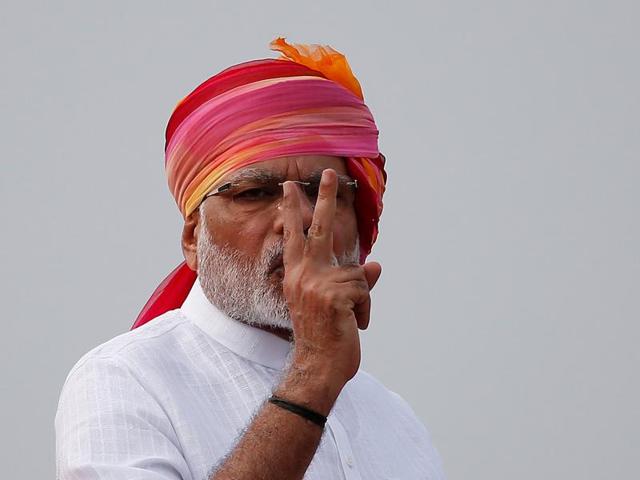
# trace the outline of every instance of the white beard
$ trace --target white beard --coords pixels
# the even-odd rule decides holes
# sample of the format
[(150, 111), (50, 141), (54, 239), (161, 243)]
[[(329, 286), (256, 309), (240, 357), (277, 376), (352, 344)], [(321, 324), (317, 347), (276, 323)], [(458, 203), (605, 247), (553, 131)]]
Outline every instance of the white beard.
[[(212, 304), (232, 319), (251, 325), (281, 328), (291, 331), (292, 327), (288, 309), (281, 282), (275, 283), (269, 275), (269, 270), (273, 263), (284, 251), (282, 242), (275, 245), (263, 254), (261, 258), (254, 262), (239, 251), (227, 245), (218, 246), (206, 228), (203, 228), (197, 242), (198, 275), (204, 294)], [(341, 265), (358, 263), (359, 255), (359, 242), (357, 238), (354, 248), (337, 259), (337, 263)]]

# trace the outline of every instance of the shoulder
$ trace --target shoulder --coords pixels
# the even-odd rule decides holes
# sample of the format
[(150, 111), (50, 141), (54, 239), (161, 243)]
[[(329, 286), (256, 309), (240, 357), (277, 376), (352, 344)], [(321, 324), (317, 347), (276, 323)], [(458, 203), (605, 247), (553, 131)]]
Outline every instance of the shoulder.
[(160, 354), (174, 351), (177, 346), (194, 335), (194, 330), (192, 325), (177, 308), (162, 315), (142, 326), (119, 335), (90, 350), (81, 357), (70, 370), (66, 378), (63, 389), (76, 377), (96, 374), (98, 370), (102, 372), (109, 371), (124, 373), (128, 370), (141, 364), (153, 364)]
[(413, 431), (415, 435), (429, 439), (429, 434), (424, 424), (418, 417), (409, 403), (399, 394), (389, 389), (379, 380), (371, 374), (360, 369), (349, 386), (349, 396), (362, 405), (368, 405), (368, 409), (374, 412), (382, 413), (385, 418), (384, 421), (388, 421), (396, 425), (402, 425), (406, 429)]
[(83, 355), (70, 371), (62, 388), (54, 421), (55, 428), (58, 478), (95, 478), (98, 466), (104, 475), (126, 475), (131, 478), (137, 475), (134, 465), (146, 465), (149, 471), (168, 471), (168, 465), (183, 478), (192, 478), (181, 451), (175, 446), (179, 444), (178, 436), (158, 394), (158, 390), (145, 372), (137, 368), (136, 361), (149, 365), (161, 358), (155, 354), (166, 348), (174, 348), (179, 339), (189, 334), (180, 330), (187, 328), (186, 321), (172, 311), (135, 330), (117, 336)]
[(180, 352), (199, 339), (192, 323), (178, 310), (171, 310), (142, 326), (117, 336), (85, 353), (69, 371), (60, 392), (56, 417), (56, 423), (63, 423), (82, 415), (93, 418), (100, 412), (109, 414), (121, 409), (124, 416), (127, 409), (131, 411), (142, 410), (160, 412), (161, 399), (158, 393), (163, 391), (165, 384), (160, 375), (177, 370), (172, 366), (175, 361), (181, 362)]
[(351, 392), (360, 395), (366, 395), (372, 399), (388, 403), (393, 405), (405, 412), (409, 411), (413, 414), (413, 411), (407, 402), (397, 393), (388, 388), (378, 379), (373, 375), (361, 369), (354, 378), (350, 388)]
[(184, 328), (188, 322), (179, 309), (169, 311), (147, 323), (135, 329), (123, 333), (95, 347), (82, 356), (71, 371), (82, 366), (83, 363), (94, 358), (103, 357), (114, 357), (126, 354), (141, 348), (147, 348), (165, 343), (174, 341), (174, 330)]

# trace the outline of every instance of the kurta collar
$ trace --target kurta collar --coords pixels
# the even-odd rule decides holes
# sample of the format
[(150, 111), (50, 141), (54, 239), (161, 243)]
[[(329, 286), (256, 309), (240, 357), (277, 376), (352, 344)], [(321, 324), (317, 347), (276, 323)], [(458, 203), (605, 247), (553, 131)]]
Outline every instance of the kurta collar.
[(291, 349), (291, 343), (273, 334), (230, 318), (213, 305), (204, 294), (198, 278), (194, 284), (181, 308), (182, 313), (208, 335), (238, 355), (272, 369), (283, 370), (287, 357)]

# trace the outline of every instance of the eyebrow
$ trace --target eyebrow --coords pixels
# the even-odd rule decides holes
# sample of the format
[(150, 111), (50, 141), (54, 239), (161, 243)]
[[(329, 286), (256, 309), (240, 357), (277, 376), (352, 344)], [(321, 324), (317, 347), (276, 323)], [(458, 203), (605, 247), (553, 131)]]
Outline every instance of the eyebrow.
[(278, 176), (268, 171), (260, 169), (252, 168), (247, 168), (228, 178), (224, 180), (223, 184), (230, 183), (235, 183), (241, 181), (259, 181), (265, 183), (273, 181), (278, 178)]
[[(224, 181), (222, 185), (229, 183), (235, 183), (245, 181), (252, 181), (262, 183), (282, 183), (288, 180), (286, 176), (258, 168), (246, 168)], [(313, 183), (319, 183), (324, 168), (319, 168), (314, 170), (308, 175), (299, 180), (301, 181)], [(347, 175), (337, 174), (338, 180), (341, 183), (353, 182), (353, 179)]]

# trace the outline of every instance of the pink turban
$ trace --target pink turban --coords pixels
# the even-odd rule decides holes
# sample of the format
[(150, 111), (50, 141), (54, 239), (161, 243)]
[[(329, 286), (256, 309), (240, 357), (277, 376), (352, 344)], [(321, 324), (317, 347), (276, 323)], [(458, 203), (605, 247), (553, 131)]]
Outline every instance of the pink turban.
[[(348, 173), (359, 182), (355, 201), (361, 249), (361, 262), (369, 254), (377, 236), (385, 184), (384, 157), (378, 150), (378, 131), (371, 113), (363, 100), (362, 91), (344, 56), (330, 47), (314, 45), (289, 45), (280, 37), (271, 43), (272, 48), (282, 52), (283, 58), (250, 61), (230, 67), (205, 81), (178, 103), (169, 120), (166, 131), (165, 164), (170, 189), (184, 218), (196, 209), (204, 197), (225, 175), (254, 163), (286, 156), (319, 154), (345, 157)], [(169, 310), (180, 307), (196, 278), (196, 274), (183, 262), (158, 287), (137, 318), (134, 328)]]

